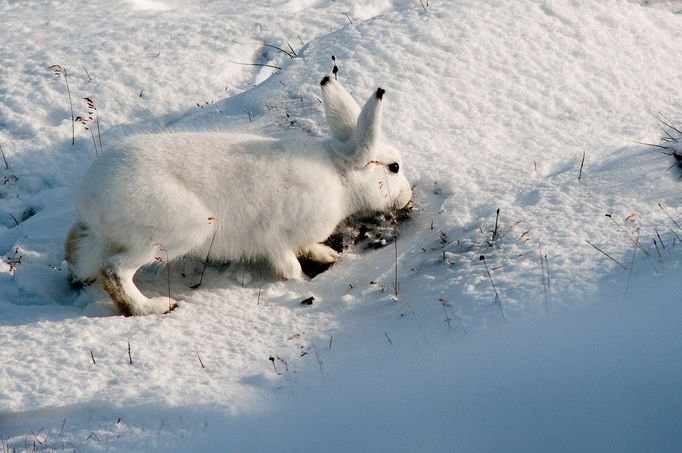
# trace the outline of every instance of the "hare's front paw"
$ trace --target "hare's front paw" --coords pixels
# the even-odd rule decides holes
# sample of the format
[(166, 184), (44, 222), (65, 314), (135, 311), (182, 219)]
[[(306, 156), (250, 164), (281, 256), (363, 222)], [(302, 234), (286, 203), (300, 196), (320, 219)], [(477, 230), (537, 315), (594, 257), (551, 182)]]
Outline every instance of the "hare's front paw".
[(271, 258), (278, 277), (285, 280), (299, 280), (303, 278), (303, 273), (299, 261), (293, 251), (286, 251), (288, 252), (283, 252)]
[(308, 246), (302, 247), (300, 250), (300, 256), (304, 257), (321, 264), (333, 264), (338, 260), (339, 254), (331, 248), (323, 244), (315, 243)]

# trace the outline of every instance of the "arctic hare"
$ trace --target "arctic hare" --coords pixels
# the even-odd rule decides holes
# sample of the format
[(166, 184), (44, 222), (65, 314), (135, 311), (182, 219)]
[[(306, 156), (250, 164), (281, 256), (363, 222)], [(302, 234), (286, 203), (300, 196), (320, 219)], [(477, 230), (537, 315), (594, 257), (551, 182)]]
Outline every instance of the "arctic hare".
[(297, 256), (303, 256), (322, 263), (333, 263), (338, 257), (336, 252), (323, 244), (341, 220), (359, 211), (384, 211), (405, 206), (411, 198), (411, 187), (403, 172), (399, 152), (381, 139), (381, 112), (385, 90), (377, 88), (362, 109), (336, 80), (324, 76), (321, 82), (322, 98), (332, 138), (271, 139), (257, 136), (222, 133), (166, 133), (133, 136), (111, 149), (92, 165), (85, 177), (77, 197), (77, 221), (66, 240), (66, 257), (73, 283), (87, 283), (98, 279), (120, 311), (125, 316), (166, 313), (177, 305), (170, 297), (146, 298), (132, 281), (136, 271), (159, 256), (170, 259), (187, 255), (204, 257), (212, 241), (211, 257), (221, 259), (267, 259), (281, 279), (300, 279), (302, 272)]

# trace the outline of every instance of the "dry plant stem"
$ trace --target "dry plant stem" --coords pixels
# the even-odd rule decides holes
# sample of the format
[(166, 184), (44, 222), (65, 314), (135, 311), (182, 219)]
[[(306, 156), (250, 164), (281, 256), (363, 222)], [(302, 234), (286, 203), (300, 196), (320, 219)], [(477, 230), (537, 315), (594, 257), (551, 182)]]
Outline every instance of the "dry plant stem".
[(131, 365), (133, 364), (131, 352), (131, 346), (129, 342), (128, 343), (128, 350), (129, 364)]
[(393, 343), (391, 339), (387, 333), (388, 332), (384, 332), (386, 338), (390, 346), (391, 345), (392, 347)]
[(69, 99), (71, 115), (72, 123), (72, 147), (75, 143), (75, 118), (73, 110), (72, 100), (68, 80), (68, 74), (66, 68), (63, 68), (64, 74), (64, 79), (66, 84), (68, 97)]
[(226, 60), (229, 62), (235, 64), (247, 66), (251, 66), (268, 67), (280, 70), (283, 68), (274, 65), (257, 63), (246, 63), (238, 62), (231, 60)]
[(658, 203), (659, 208), (664, 212), (678, 229), (682, 230), (682, 228), (678, 223), (670, 214), (661, 204), (662, 203)]
[(90, 130), (93, 143), (94, 148), (96, 155), (96, 157), (99, 157), (98, 148), (97, 150), (97, 145), (94, 134), (91, 128), (87, 128)]
[(287, 45), (289, 48), (291, 52), (292, 57), (291, 57), (292, 59), (298, 56), (297, 54), (291, 45), (288, 41), (286, 41)]
[(312, 344), (312, 348), (315, 355), (316, 356), (316, 360), (318, 365), (322, 380), (323, 383), (326, 383), (326, 379), (325, 374), (323, 368), (323, 363), (321, 359), (317, 349), (314, 344)]
[(100, 155), (101, 155), (103, 151), (102, 144), (100, 127), (100, 123), (99, 121), (98, 114), (95, 118), (96, 122), (98, 135), (99, 147)]
[(628, 274), (628, 278), (626, 284), (624, 295), (624, 299), (625, 297), (626, 299), (629, 292), (629, 289), (633, 272), (635, 263), (635, 259), (637, 254), (637, 247), (635, 246), (633, 250), (631, 262), (630, 264), (631, 264)]
[[(203, 279), (207, 266), (207, 265), (212, 247), (217, 233), (217, 229), (213, 234), (206, 257), (203, 263), (202, 271), (200, 275), (200, 279), (198, 283), (194, 285), (191, 285), (190, 288), (195, 289), (199, 287), (202, 283)], [(259, 295), (260, 297), (260, 292)]]
[(452, 328), (451, 323), (452, 319), (449, 315), (445, 306), (446, 305), (442, 305), (443, 310), (445, 315), (445, 321), (446, 321), (448, 326), (448, 330), (450, 330)]
[(548, 262), (548, 258), (546, 253), (545, 252), (544, 259), (546, 275), (546, 281), (548, 290), (552, 289), (551, 288), (551, 282), (549, 269)]
[(74, 116), (72, 100), (70, 91), (70, 87), (68, 81), (68, 74), (67, 69), (63, 67), (55, 64), (50, 66), (49, 69), (53, 70), (55, 75), (58, 77), (62, 74), (64, 77), (70, 106), (72, 123), (72, 145), (76, 144), (75, 143), (75, 116)]
[(592, 243), (588, 240), (586, 240), (586, 242), (598, 251), (615, 263), (624, 269), (627, 270), (628, 268), (605, 252), (601, 249)]
[(196, 354), (202, 369), (206, 369), (205, 368), (204, 364), (199, 354), (198, 349), (196, 350)]
[(666, 247), (657, 229), (656, 227), (655, 232), (659, 242), (664, 250), (666, 249)]
[[(394, 297), (398, 298), (399, 291), (398, 270), (398, 242), (397, 219), (397, 214), (394, 208), (391, 213), (392, 217), (392, 222), (394, 230), (394, 274), (393, 289)], [(387, 183), (387, 190), (388, 188), (388, 181)]]
[(261, 43), (250, 42), (246, 42), (232, 41), (237, 44), (248, 45), (260, 45), (274, 49), (289, 56), (292, 59), (296, 58), (297, 54), (292, 47), (288, 41), (287, 42), (288, 48), (289, 46), (290, 51), (286, 50), (274, 45), (261, 42)]
[(8, 169), (9, 171), (8, 161), (7, 163), (6, 157), (4, 151), (2, 147), (2, 145), (0, 145), (0, 152), (2, 155), (3, 160), (7, 171)]
[(637, 248), (642, 251), (645, 256), (651, 256), (650, 252), (643, 246), (639, 240), (640, 237), (634, 238), (624, 229), (620, 229), (620, 226), (612, 216), (610, 213), (605, 215), (610, 218), (614, 223), (618, 227), (619, 227), (618, 231), (621, 231), (635, 246)]
[(583, 152), (583, 154), (579, 171), (578, 181), (580, 182), (581, 180), (583, 168), (585, 160), (586, 152)]
[(492, 233), (492, 237), (491, 242), (494, 243), (497, 237), (500, 224), (499, 223), (499, 218), (500, 210), (499, 207), (496, 211), (496, 216), (494, 229)]
[(90, 350), (91, 360), (92, 358), (93, 365), (96, 365), (96, 363), (93, 352), (94, 351)]
[(168, 259), (168, 256), (167, 252), (164, 247), (164, 251), (166, 255), (166, 260), (167, 280), (168, 291), (169, 307), (169, 311), (172, 310), (171, 286), (170, 277), (170, 263)]
[(540, 257), (541, 265), (542, 277), (542, 281), (544, 297), (544, 303), (546, 312), (550, 311), (549, 310), (547, 289), (548, 291), (548, 275), (546, 278), (546, 271), (545, 264), (546, 258), (543, 258), (542, 248), (539, 246)]
[(169, 256), (166, 247), (160, 243), (156, 243), (152, 245), (158, 246), (161, 251), (163, 251), (166, 257), (165, 262), (162, 257), (155, 257), (155, 261), (166, 264), (167, 275), (168, 297), (169, 311), (172, 311), (173, 305), (171, 295), (170, 269)]
[(503, 320), (506, 324), (506, 319), (498, 292), (495, 285), (488, 265), (484, 255), (480, 255), (480, 260), (484, 262), (485, 268), (495, 295), (495, 301), (500, 311)]
[[(393, 293), (393, 297), (397, 300), (399, 292), (398, 269), (398, 241), (397, 218), (397, 209), (393, 208), (391, 211), (391, 221), (394, 231), (394, 270)], [(365, 166), (372, 164), (381, 165), (384, 170), (384, 183), (386, 186), (387, 194), (386, 196), (389, 200), (389, 205), (394, 206), (390, 197), (390, 187), (388, 181), (388, 177), (385, 164), (378, 161), (369, 161)], [(334, 56), (331, 57), (335, 60)]]

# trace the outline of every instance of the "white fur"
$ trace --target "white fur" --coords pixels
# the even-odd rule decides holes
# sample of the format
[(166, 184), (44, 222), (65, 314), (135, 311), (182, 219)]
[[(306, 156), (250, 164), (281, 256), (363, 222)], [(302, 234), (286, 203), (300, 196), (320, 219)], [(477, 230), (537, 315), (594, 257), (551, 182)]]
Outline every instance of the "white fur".
[[(74, 278), (84, 282), (98, 277), (123, 313), (135, 315), (167, 312), (171, 308), (168, 297), (148, 299), (134, 286), (133, 277), (138, 268), (155, 261), (156, 257), (173, 258), (186, 255), (204, 257), (215, 234), (210, 256), (215, 259), (241, 259), (266, 258), (281, 278), (296, 279), (303, 277), (297, 255), (328, 263), (336, 261), (337, 253), (321, 244), (344, 218), (359, 211), (387, 210), (404, 206), (411, 199), (411, 186), (403, 174), (401, 157), (394, 148), (382, 142), (380, 134), (382, 96), (373, 93), (360, 113), (358, 105), (336, 81), (325, 78), (321, 89), (332, 138), (323, 140), (306, 137), (278, 140), (255, 136), (218, 133), (170, 133), (133, 136), (110, 150), (94, 163), (84, 179), (77, 200), (78, 221), (67, 244), (67, 258)], [(388, 167), (392, 162), (401, 165), (399, 173), (392, 173)]]

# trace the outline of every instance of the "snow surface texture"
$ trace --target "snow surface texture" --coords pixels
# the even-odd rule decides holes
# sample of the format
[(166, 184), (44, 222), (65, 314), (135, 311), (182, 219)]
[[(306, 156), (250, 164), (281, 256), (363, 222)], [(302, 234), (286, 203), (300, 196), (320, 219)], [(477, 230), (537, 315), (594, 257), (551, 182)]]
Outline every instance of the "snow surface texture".
[[(0, 276), (0, 452), (9, 448), (97, 451), (163, 450), (316, 451), (678, 451), (682, 436), (675, 422), (682, 416), (679, 276), (682, 211), (679, 182), (668, 169), (670, 158), (636, 142), (659, 143), (658, 111), (675, 120), (681, 118), (682, 65), (676, 39), (682, 26), (680, 2), (576, 1), (431, 1), (426, 9), (417, 0), (193, 2), (141, 0), (125, 2), (0, 3), (0, 142), (8, 163), (0, 193), (0, 251), (5, 257)], [(198, 290), (200, 263), (172, 263), (170, 280), (173, 297), (184, 302), (169, 316), (122, 318), (96, 287), (78, 293), (68, 287), (61, 243), (73, 220), (72, 194), (95, 154), (91, 132), (76, 124), (76, 145), (71, 145), (71, 117), (64, 80), (47, 68), (56, 63), (67, 69), (76, 116), (87, 114), (86, 95), (96, 102), (104, 150), (125, 134), (163, 130), (248, 130), (270, 136), (325, 133), (318, 80), (331, 70), (330, 54), (338, 57), (340, 79), (360, 102), (379, 85), (387, 90), (384, 131), (400, 147), (415, 190), (413, 217), (399, 227), (397, 302), (392, 299), (396, 250), (391, 246), (375, 251), (348, 250), (333, 268), (307, 282), (279, 282), (256, 266), (238, 264), (209, 267)], [(161, 266), (139, 275), (145, 293), (163, 295), (167, 290), (166, 269)], [(263, 42), (290, 51), (287, 41), (298, 55), (293, 59)], [(299, 303), (314, 295), (313, 306)]]

